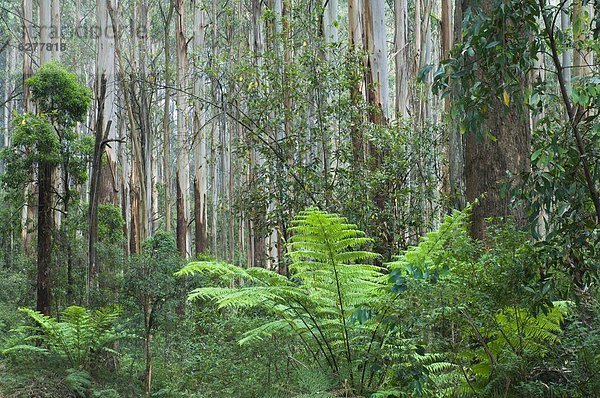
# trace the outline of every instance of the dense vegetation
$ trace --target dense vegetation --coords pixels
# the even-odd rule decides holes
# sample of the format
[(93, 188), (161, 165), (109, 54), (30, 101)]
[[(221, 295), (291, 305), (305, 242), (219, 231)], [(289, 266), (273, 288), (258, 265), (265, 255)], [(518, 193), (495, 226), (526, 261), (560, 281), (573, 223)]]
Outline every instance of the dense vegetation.
[(543, 0), (325, 0), (123, 0), (15, 2), (0, 0), (0, 136), (0, 397), (78, 398), (157, 397), (557, 397), (584, 398), (600, 396), (600, 67), (600, 6), (584, 0), (547, 3)]

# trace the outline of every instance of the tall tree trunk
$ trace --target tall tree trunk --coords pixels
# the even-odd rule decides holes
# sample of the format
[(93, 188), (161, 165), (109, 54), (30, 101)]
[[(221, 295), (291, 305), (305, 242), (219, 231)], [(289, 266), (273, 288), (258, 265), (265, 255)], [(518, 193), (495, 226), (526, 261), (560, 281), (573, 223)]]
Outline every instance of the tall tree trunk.
[(367, 60), (367, 99), (368, 103), (372, 108), (370, 116), (371, 123), (379, 124), (386, 124), (389, 116), (389, 100), (388, 77), (387, 50), (386, 33), (385, 14), (384, 10), (385, 6), (385, 0), (364, 0), (365, 8), (365, 47), (368, 53)]
[[(149, 205), (146, 201), (146, 195), (147, 189), (144, 171), (144, 159), (143, 134), (149, 134), (147, 115), (147, 111), (136, 90), (136, 82), (134, 78), (126, 82), (125, 63), (120, 44), (120, 34), (117, 14), (111, 1), (107, 0), (107, 7), (112, 23), (115, 41), (115, 54), (117, 61), (123, 98), (129, 124), (132, 149), (132, 160), (130, 176), (130, 212), (124, 220), (130, 220), (129, 239), (129, 249), (131, 253), (140, 253), (143, 240), (148, 236), (149, 219), (147, 210)], [(134, 109), (135, 104), (139, 107)]]
[[(466, 206), (465, 199), (464, 160), (464, 145), (458, 121), (449, 118), (448, 157), (448, 171), (450, 203), (450, 207), (456, 209), (462, 209)], [(456, 1), (453, 18), (454, 22), (453, 27), (453, 41), (458, 42), (462, 40), (461, 30), (462, 26), (462, 16), (463, 12), (462, 5), (462, 1)], [(461, 90), (457, 82), (452, 89), (450, 102), (458, 98)]]
[(102, 34), (99, 35), (97, 42), (95, 97), (100, 98), (99, 94), (103, 80), (105, 79), (106, 90), (102, 106), (102, 114), (97, 113), (97, 120), (102, 121), (97, 126), (96, 134), (104, 134), (109, 124), (107, 138), (111, 142), (104, 146), (103, 151), (106, 157), (106, 162), (102, 161), (102, 170), (99, 182), (99, 203), (118, 205), (119, 184), (116, 170), (118, 146), (116, 134), (115, 109), (115, 62), (114, 37), (110, 22), (110, 18), (107, 7), (107, 0), (97, 0), (96, 5), (97, 24)]
[(39, 44), (40, 66), (50, 61), (52, 56), (51, 40), (52, 20), (52, 0), (39, 0)]
[(207, 140), (205, 117), (205, 112), (199, 100), (205, 93), (205, 87), (204, 76), (201, 65), (204, 59), (205, 48), (205, 17), (203, 9), (202, 1), (196, 0), (194, 19), (194, 24), (196, 28), (196, 32), (194, 36), (195, 70), (196, 74), (194, 82), (194, 93), (196, 98), (194, 106), (194, 161), (195, 165), (194, 186), (194, 208), (195, 230), (195, 252), (197, 256), (208, 249), (207, 219), (207, 189), (208, 183)]
[[(25, 83), (27, 79), (31, 77), (33, 73), (33, 57), (34, 59), (33, 46), (34, 35), (33, 28), (33, 7), (32, 2), (35, 0), (22, 0), (22, 6), (23, 18), (22, 22), (23, 36), (23, 46), (26, 51), (23, 52), (23, 107), (24, 112), (34, 112), (29, 85)], [(32, 249), (31, 234), (28, 227), (33, 224), (35, 215), (34, 196), (35, 188), (34, 184), (28, 184), (25, 190), (26, 205), (22, 209), (22, 230), (21, 234), (23, 251), (26, 255), (30, 255)]]
[[(348, 12), (349, 46), (350, 54), (354, 59), (363, 49), (363, 31), (364, 23), (363, 0), (348, 0)], [(365, 163), (365, 145), (363, 135), (360, 127), (362, 123), (362, 115), (359, 111), (352, 115), (352, 127), (350, 132), (352, 143), (353, 165), (360, 167)], [(360, 84), (361, 79), (357, 76), (359, 72), (355, 66), (353, 78), (356, 82), (350, 91), (352, 105), (357, 108), (364, 99), (364, 87)]]
[(33, 75), (33, 58), (34, 56), (32, 48), (33, 36), (33, 17), (32, 0), (22, 0), (22, 7), (23, 17), (22, 21), (23, 37), (23, 48), (27, 51), (23, 51), (23, 102), (24, 112), (31, 112), (33, 107), (32, 106), (30, 90), (27, 84), (24, 82)]
[(139, 65), (137, 73), (138, 89), (138, 97), (139, 105), (138, 114), (140, 129), (140, 137), (142, 173), (139, 180), (143, 180), (141, 197), (142, 201), (140, 210), (141, 220), (144, 224), (143, 228), (145, 233), (141, 236), (142, 241), (154, 233), (153, 210), (153, 171), (155, 167), (152, 160), (154, 141), (154, 134), (150, 115), (151, 111), (150, 108), (152, 100), (152, 91), (148, 83), (148, 78), (147, 59), (150, 49), (148, 42), (148, 23), (149, 5), (147, 0), (140, 0), (138, 20), (139, 28), (138, 39)]
[(52, 53), (51, 57), (55, 60), (60, 60), (62, 39), (61, 37), (62, 33), (61, 26), (61, 11), (60, 0), (52, 0), (52, 15), (51, 19), (52, 25), (51, 39), (52, 49)]
[[(45, 315), (49, 315), (51, 311), (51, 279), (50, 275), (52, 248), (53, 224), (52, 199), (53, 181), (54, 168), (47, 164), (41, 163), (38, 168), (38, 179), (37, 242), (37, 302), (36, 309)], [(52, 0), (39, 0), (40, 52), (40, 66), (50, 61), (52, 56), (51, 45), (52, 15)]]
[[(454, 150), (453, 145), (453, 131), (455, 127), (453, 123), (449, 120), (451, 101), (450, 95), (443, 99), (444, 103), (444, 113), (446, 122), (445, 127), (444, 141), (442, 150), (444, 154), (442, 166), (442, 190), (447, 198), (452, 198), (453, 194), (453, 184), (451, 170), (452, 155)], [(453, 41), (453, 27), (452, 23), (453, 19), (452, 8), (453, 0), (442, 0), (441, 5), (441, 13), (442, 17), (441, 24), (441, 55), (440, 60), (449, 59)]]
[(410, 68), (408, 57), (409, 44), (408, 39), (408, 0), (394, 0), (395, 14), (395, 70), (396, 74), (395, 79), (395, 106), (396, 116), (404, 118), (408, 117), (409, 101), (409, 94), (408, 87)]
[(88, 217), (88, 292), (97, 287), (97, 275), (99, 268), (96, 250), (96, 246), (98, 239), (98, 204), (106, 204), (119, 205), (118, 191), (119, 192), (117, 165), (117, 149), (116, 124), (113, 120), (115, 116), (115, 69), (114, 34), (108, 31), (110, 24), (110, 18), (107, 6), (107, 0), (99, 0), (96, 4), (96, 12), (98, 27), (102, 33), (98, 36), (97, 47), (95, 93), (96, 100), (95, 145), (94, 161), (92, 167), (90, 182), (90, 201)]
[[(471, 235), (477, 239), (484, 239), (486, 235), (487, 225), (486, 219), (492, 217), (502, 217), (513, 216), (517, 223), (522, 223), (524, 219), (523, 209), (511, 206), (509, 193), (502, 194), (503, 185), (510, 182), (507, 177), (507, 172), (514, 176), (530, 170), (530, 130), (528, 113), (524, 103), (524, 85), (513, 94), (508, 106), (499, 98), (490, 99), (487, 105), (488, 111), (483, 115), (482, 130), (490, 133), (496, 138), (482, 137), (474, 132), (468, 132), (464, 135), (465, 145), (465, 170), (466, 198), (470, 203), (480, 198), (480, 203), (474, 207), (471, 222)], [(466, 5), (481, 4), (482, 10), (487, 13), (492, 13), (496, 2), (492, 0), (485, 0), (481, 3), (473, 0)], [(522, 81), (526, 80), (524, 75)]]
[(152, 328), (153, 306), (149, 299), (147, 297), (144, 306), (144, 347), (145, 369), (144, 392), (144, 396), (147, 398), (151, 397), (153, 369), (152, 352), (152, 343), (153, 337)]
[(163, 146), (162, 150), (163, 160), (163, 175), (164, 197), (164, 227), (166, 231), (170, 231), (171, 227), (171, 178), (170, 147), (171, 125), (171, 112), (170, 108), (171, 102), (171, 92), (170, 88), (171, 82), (170, 68), (171, 64), (171, 47), (169, 42), (171, 25), (174, 9), (174, 2), (170, 1), (167, 14), (163, 15), (164, 29), (164, 50), (165, 64), (164, 68), (165, 74), (165, 79), (163, 121)]
[(51, 309), (51, 278), (50, 274), (52, 253), (52, 215), (52, 183), (53, 167), (45, 163), (40, 163), (38, 169), (38, 209), (37, 216), (38, 220), (37, 233), (37, 299), (36, 310), (45, 315), (50, 315)]
[(182, 0), (175, 0), (176, 18), (176, 38), (177, 60), (177, 93), (176, 97), (177, 111), (177, 128), (178, 150), (176, 180), (177, 238), (177, 245), (181, 256), (186, 258), (189, 254), (189, 230), (188, 226), (190, 209), (188, 197), (189, 191), (189, 162), (187, 124), (188, 112), (187, 97), (185, 94), (187, 87), (187, 40), (185, 34), (185, 21), (186, 15), (185, 2)]

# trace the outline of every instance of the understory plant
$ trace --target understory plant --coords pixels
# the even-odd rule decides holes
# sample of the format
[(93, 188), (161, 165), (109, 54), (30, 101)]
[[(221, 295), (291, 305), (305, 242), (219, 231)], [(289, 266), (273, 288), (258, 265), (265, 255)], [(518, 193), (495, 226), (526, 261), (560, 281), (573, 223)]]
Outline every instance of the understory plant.
[[(386, 347), (386, 355), (394, 360), (384, 384), (386, 396), (505, 396), (537, 396), (529, 390), (530, 382), (542, 374), (554, 372), (552, 351), (559, 349), (566, 316), (573, 311), (571, 302), (560, 299), (560, 292), (555, 291), (539, 275), (541, 263), (534, 245), (524, 232), (518, 231), (508, 223), (494, 229), (485, 245), (470, 238), (468, 234), (468, 209), (447, 217), (439, 229), (425, 235), (417, 246), (408, 249), (389, 265), (390, 270), (389, 279), (394, 293), (388, 322), (400, 325)], [(411, 354), (411, 344), (416, 345), (415, 354)], [(559, 368), (561, 372), (571, 372), (566, 367)], [(439, 359), (429, 364), (429, 358)], [(539, 396), (547, 396), (548, 389)]]
[(120, 314), (120, 309), (116, 307), (106, 307), (94, 311), (78, 306), (72, 306), (65, 309), (61, 314), (60, 320), (42, 314), (28, 308), (19, 309), (34, 321), (34, 325), (22, 326), (15, 330), (7, 343), (7, 347), (1, 352), (5, 355), (20, 356), (26, 353), (47, 356), (64, 362), (67, 368), (85, 371), (90, 371), (99, 363), (106, 359), (106, 354), (117, 354), (113, 348), (113, 343), (124, 335), (115, 329), (115, 324)]
[(315, 209), (310, 209), (296, 216), (292, 226), (293, 235), (288, 245), (289, 255), (292, 261), (289, 278), (264, 268), (244, 268), (216, 261), (192, 262), (178, 272), (180, 276), (198, 274), (209, 276), (217, 286), (195, 288), (189, 295), (189, 300), (207, 300), (215, 302), (219, 307), (234, 310), (257, 308), (265, 310), (271, 315), (272, 319), (244, 333), (238, 342), (242, 345), (265, 339), (271, 336), (285, 336), (297, 339), (320, 370), (331, 375), (350, 392), (363, 390), (361, 372), (374, 364), (366, 349), (376, 340), (381, 341), (374, 334), (378, 329), (370, 314), (375, 313), (387, 286), (381, 268), (367, 263), (377, 254), (359, 249), (372, 241), (363, 233), (340, 216)]

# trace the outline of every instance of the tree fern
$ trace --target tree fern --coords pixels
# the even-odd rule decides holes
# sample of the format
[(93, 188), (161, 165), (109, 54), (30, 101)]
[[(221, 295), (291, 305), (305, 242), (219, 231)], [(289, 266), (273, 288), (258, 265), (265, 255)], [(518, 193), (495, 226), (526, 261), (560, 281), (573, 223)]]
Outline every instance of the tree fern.
[(264, 308), (274, 315), (275, 319), (245, 333), (238, 342), (244, 344), (277, 334), (297, 337), (319, 366), (341, 377), (349, 378), (355, 385), (354, 370), (369, 358), (359, 354), (364, 348), (374, 327), (372, 323), (356, 321), (355, 314), (363, 308), (374, 305), (386, 286), (381, 269), (366, 262), (377, 257), (375, 253), (357, 249), (371, 241), (363, 232), (340, 216), (313, 209), (296, 216), (291, 229), (293, 235), (288, 245), (289, 255), (292, 260), (289, 278), (262, 268), (242, 268), (220, 262), (194, 262), (183, 268), (177, 275), (205, 274), (225, 283), (240, 282), (234, 287), (203, 287), (192, 290), (189, 295), (190, 300), (211, 300), (221, 308)]
[(14, 354), (25, 351), (58, 356), (68, 362), (70, 368), (83, 369), (89, 369), (94, 356), (102, 352), (111, 351), (110, 344), (123, 336), (115, 331), (114, 325), (120, 314), (119, 307), (108, 307), (94, 311), (78, 306), (71, 306), (63, 311), (61, 321), (27, 308), (19, 309), (35, 322), (35, 326), (24, 326), (12, 332), (17, 337), (11, 346), (3, 350), (3, 355)]
[(540, 358), (544, 357), (552, 344), (557, 343), (562, 330), (561, 323), (569, 311), (570, 303), (563, 301), (556, 301), (546, 313), (532, 314), (529, 309), (513, 306), (505, 308), (498, 312), (495, 317), (495, 326), (477, 331), (481, 334), (481, 338), (473, 338), (480, 344), (475, 348), (461, 352), (458, 356), (466, 363), (471, 364), (465, 368), (463, 392), (467, 393), (480, 391), (488, 386), (494, 375), (495, 370), (505, 367), (508, 361), (521, 360), (527, 361), (528, 357), (534, 356)]
[(451, 215), (447, 215), (438, 230), (429, 232), (420, 239), (418, 245), (409, 248), (387, 265), (391, 270), (390, 276), (391, 282), (397, 285), (392, 289), (396, 291), (403, 289), (406, 276), (411, 278), (436, 281), (439, 277), (445, 275), (462, 260), (468, 258), (469, 250), (468, 221), (471, 208), (467, 207), (464, 211), (454, 211)]

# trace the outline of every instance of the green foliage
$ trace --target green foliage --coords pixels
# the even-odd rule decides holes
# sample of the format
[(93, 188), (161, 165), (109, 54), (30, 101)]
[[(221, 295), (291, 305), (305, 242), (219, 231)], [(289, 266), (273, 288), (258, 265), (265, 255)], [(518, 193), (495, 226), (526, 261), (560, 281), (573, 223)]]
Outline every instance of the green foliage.
[(488, 395), (500, 394), (509, 390), (506, 381), (513, 379), (520, 381), (527, 377), (526, 371), (529, 367), (527, 361), (543, 359), (549, 351), (551, 346), (559, 342), (559, 336), (562, 332), (561, 324), (568, 311), (569, 302), (557, 302), (545, 313), (533, 314), (526, 308), (511, 307), (503, 308), (496, 314), (493, 325), (482, 329), (473, 328), (474, 334), (470, 337), (474, 341), (479, 341), (479, 346), (475, 349), (468, 349), (458, 354), (464, 364), (470, 364), (464, 369), (466, 382), (463, 388), (465, 390), (483, 391)]
[(91, 378), (89, 373), (81, 370), (69, 369), (65, 378), (65, 383), (70, 390), (75, 392), (80, 396), (86, 396), (87, 391), (89, 390), (92, 384)]
[(124, 288), (130, 298), (134, 299), (134, 305), (143, 310), (142, 312), (147, 317), (145, 326), (152, 329), (158, 325), (157, 321), (159, 316), (174, 317), (172, 305), (177, 301), (178, 293), (176, 278), (172, 275), (180, 268), (181, 263), (174, 236), (170, 233), (163, 231), (157, 231), (154, 235), (143, 243), (143, 250), (140, 255), (132, 256), (125, 274), (125, 284)]
[(388, 264), (390, 271), (390, 281), (394, 284), (391, 291), (395, 293), (404, 291), (407, 287), (407, 278), (428, 281), (434, 283), (444, 276), (459, 263), (468, 259), (471, 248), (466, 234), (470, 207), (461, 212), (455, 210), (452, 215), (446, 215), (444, 221), (437, 230), (429, 232), (421, 238), (418, 245), (409, 248), (405, 251), (394, 261)]
[(13, 146), (2, 151), (1, 158), (5, 163), (6, 167), (5, 173), (2, 176), (2, 181), (6, 187), (16, 189), (20, 188), (30, 181), (33, 168), (41, 164), (48, 164), (54, 166), (60, 163), (60, 142), (52, 126), (45, 118), (29, 114), (15, 115), (13, 122)]
[[(531, 233), (538, 241), (539, 251), (545, 253), (546, 269), (548, 273), (558, 269), (563, 273), (566, 264), (572, 264), (567, 269), (572, 275), (574, 282), (580, 286), (590, 283), (599, 276), (597, 261), (599, 247), (598, 230), (594, 207), (586, 180), (581, 169), (581, 157), (578, 146), (573, 136), (571, 123), (565, 120), (563, 108), (564, 104), (555, 96), (553, 85), (540, 83), (534, 86), (530, 101), (532, 111), (539, 119), (532, 136), (531, 172), (526, 174), (522, 189), (517, 194), (528, 211)], [(593, 101), (597, 88), (591, 88), (588, 83), (598, 79), (597, 71), (594, 76), (571, 82), (573, 93), (573, 106), (577, 107), (581, 113), (591, 115), (580, 119), (576, 126), (582, 137), (584, 156), (590, 167), (591, 178), (596, 182), (600, 174), (600, 130), (597, 118), (598, 103)], [(570, 41), (569, 37), (559, 36), (561, 41)]]
[(572, 305), (566, 301), (557, 301), (558, 290), (538, 273), (544, 262), (539, 251), (526, 235), (508, 224), (491, 230), (486, 249), (470, 239), (468, 232), (468, 210), (447, 217), (439, 229), (424, 236), (418, 245), (405, 251), (391, 266), (389, 279), (393, 293), (392, 308), (387, 320), (395, 329), (384, 352), (394, 363), (389, 369), (381, 396), (411, 396), (450, 396), (454, 394), (490, 396), (518, 396), (528, 388), (534, 388), (535, 374), (554, 360), (553, 350), (560, 346), (565, 316), (572, 312)]
[[(492, 112), (505, 112), (512, 103), (526, 111), (523, 106), (524, 101), (523, 82), (527, 74), (534, 66), (541, 43), (538, 36), (530, 37), (539, 31), (538, 19), (540, 12), (537, 2), (516, 0), (507, 2), (491, 1), (479, 4), (473, 2), (467, 5), (463, 12), (461, 39), (457, 44), (448, 60), (443, 61), (433, 77), (434, 87), (445, 95), (453, 95), (452, 116), (460, 120), (462, 131), (477, 134), (480, 138), (487, 135), (493, 139), (494, 132), (482, 131), (482, 121)], [(426, 73), (433, 68), (429, 67), (420, 73)], [(498, 105), (490, 109), (490, 104)]]
[(115, 328), (115, 323), (120, 314), (120, 309), (116, 307), (109, 307), (93, 311), (79, 306), (72, 306), (67, 308), (62, 312), (60, 321), (54, 318), (46, 316), (34, 310), (24, 308), (20, 309), (35, 322), (35, 326), (23, 326), (15, 331), (11, 346), (3, 350), (4, 355), (20, 355), (24, 352), (55, 356), (65, 361), (70, 368), (88, 370), (97, 365), (102, 354), (107, 352), (114, 353), (110, 345), (124, 335), (117, 332)]
[(15, 115), (13, 122), (13, 147), (4, 149), (2, 155), (7, 165), (7, 171), (3, 177), (3, 181), (12, 188), (21, 189), (34, 175), (32, 166), (47, 165), (53, 167), (62, 165), (62, 180), (65, 184), (61, 199), (66, 208), (74, 198), (76, 190), (71, 189), (71, 185), (84, 183), (87, 178), (87, 166), (93, 150), (93, 138), (89, 136), (79, 136), (75, 130), (76, 123), (84, 121), (91, 101), (91, 91), (84, 85), (79, 83), (75, 74), (70, 73), (57, 63), (49, 63), (42, 66), (35, 75), (28, 79), (27, 84), (31, 87), (32, 98), (37, 106), (37, 115)]
[(201, 299), (214, 301), (222, 308), (242, 309), (261, 308), (270, 312), (276, 318), (246, 332), (240, 340), (240, 344), (256, 342), (274, 335), (296, 337), (319, 366), (337, 375), (338, 380), (349, 379), (352, 388), (362, 388), (360, 379), (354, 379), (356, 371), (366, 366), (364, 354), (367, 342), (374, 328), (368, 321), (367, 306), (376, 305), (376, 298), (385, 285), (379, 268), (361, 262), (378, 257), (373, 253), (356, 249), (369, 241), (362, 232), (339, 216), (316, 210), (309, 210), (300, 214), (293, 223), (294, 236), (290, 239), (291, 274), (290, 278), (262, 268), (243, 268), (217, 262), (192, 262), (179, 271), (178, 275), (204, 274), (229, 283), (237, 283), (237, 287), (203, 287), (195, 289), (188, 295), (191, 300)]
[(273, 319), (263, 311), (218, 310), (215, 305), (208, 303), (201, 306), (191, 306), (186, 309), (187, 317), (183, 320), (164, 324), (156, 333), (154, 340), (154, 389), (167, 397), (212, 397), (217, 398), (240, 397), (289, 397), (302, 392), (294, 380), (295, 369), (302, 362), (309, 360), (295, 342), (277, 338), (266, 338), (255, 343), (241, 346), (237, 341), (243, 333)]
[(102, 242), (113, 244), (120, 242), (122, 238), (124, 221), (121, 208), (110, 204), (100, 204), (98, 207), (98, 239)]
[(37, 104), (39, 112), (46, 118), (54, 124), (63, 128), (71, 128), (78, 122), (83, 122), (90, 104), (92, 96), (91, 91), (86, 87), (78, 82), (77, 76), (73, 73), (69, 73), (64, 67), (54, 61), (41, 66), (34, 76), (28, 79), (26, 83), (30, 87), (33, 101)]
[(457, 366), (444, 354), (427, 352), (424, 343), (414, 338), (405, 338), (399, 330), (389, 335), (392, 342), (384, 351), (385, 359), (391, 363), (385, 376), (387, 387), (381, 389), (371, 396), (373, 398), (427, 396), (451, 396), (459, 378), (456, 372)]

